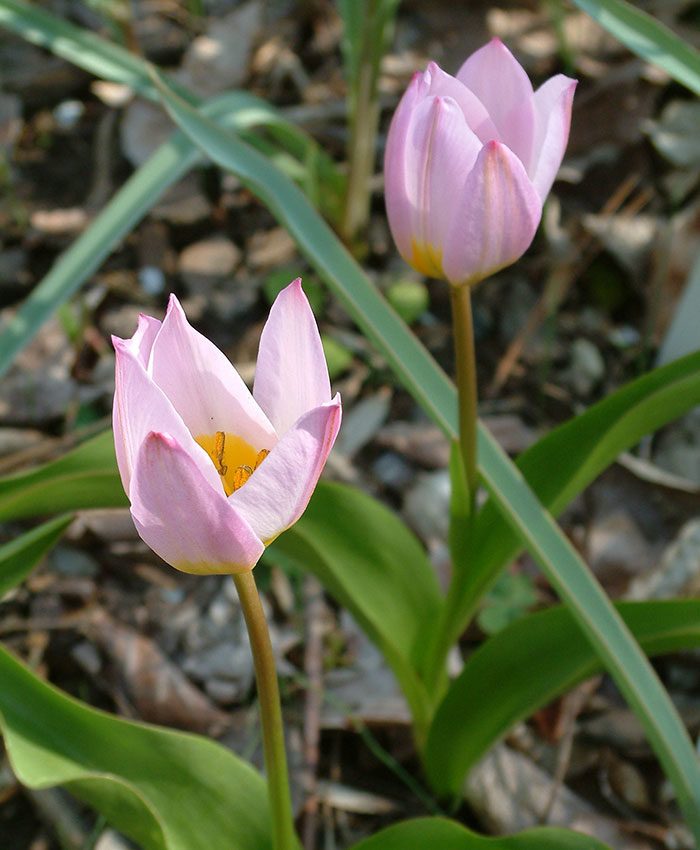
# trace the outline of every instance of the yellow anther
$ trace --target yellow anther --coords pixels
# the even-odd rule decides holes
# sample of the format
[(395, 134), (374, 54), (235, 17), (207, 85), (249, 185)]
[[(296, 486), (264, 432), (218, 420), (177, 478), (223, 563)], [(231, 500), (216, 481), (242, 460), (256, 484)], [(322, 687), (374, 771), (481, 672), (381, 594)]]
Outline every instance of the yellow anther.
[(258, 467), (262, 462), (269, 454), (269, 450), (265, 449), (261, 449), (258, 453), (255, 461), (254, 470), (258, 468)]
[(233, 473), (231, 482), (233, 491), (235, 491), (244, 485), (251, 476), (254, 470), (249, 465), (243, 465), (236, 468)]
[(266, 449), (257, 450), (238, 435), (229, 432), (217, 431), (212, 435), (203, 435), (196, 437), (196, 441), (207, 453), (211, 459), (217, 472), (221, 478), (225, 493), (228, 497), (233, 492), (242, 487), (270, 452)]
[(220, 476), (225, 477), (229, 468), (223, 462), (225, 447), (225, 433), (221, 431), (217, 431), (215, 435), (215, 444), (214, 449), (215, 455), (214, 459), (215, 465)]

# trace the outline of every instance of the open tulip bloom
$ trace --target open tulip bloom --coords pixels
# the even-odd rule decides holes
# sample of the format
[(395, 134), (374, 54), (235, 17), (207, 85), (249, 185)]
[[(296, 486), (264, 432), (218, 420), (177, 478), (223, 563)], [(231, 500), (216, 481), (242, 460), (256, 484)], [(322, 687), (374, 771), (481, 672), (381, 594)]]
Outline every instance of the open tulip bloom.
[(278, 295), (261, 336), (253, 395), (223, 353), (190, 326), (176, 297), (172, 294), (164, 321), (141, 315), (135, 335), (127, 340), (112, 338), (116, 353), (116, 387), (113, 418), (117, 462), (137, 530), (144, 541), (171, 566), (189, 573), (241, 573), (254, 567), (266, 545), (295, 522), (306, 508), (337, 434), (341, 418), (340, 396), (331, 399), (329, 376), (316, 323), (298, 278)]
[(540, 220), (543, 203), (559, 170), (568, 138), (575, 81), (563, 75), (553, 76), (535, 92), (524, 70), (500, 40), (494, 39), (467, 59), (454, 78), (431, 62), (424, 73), (416, 73), (396, 111), (388, 135), (385, 158), (385, 185), (387, 212), (393, 236), (403, 259), (423, 274), (446, 278), (452, 285), (473, 284), (518, 259), (530, 245)]

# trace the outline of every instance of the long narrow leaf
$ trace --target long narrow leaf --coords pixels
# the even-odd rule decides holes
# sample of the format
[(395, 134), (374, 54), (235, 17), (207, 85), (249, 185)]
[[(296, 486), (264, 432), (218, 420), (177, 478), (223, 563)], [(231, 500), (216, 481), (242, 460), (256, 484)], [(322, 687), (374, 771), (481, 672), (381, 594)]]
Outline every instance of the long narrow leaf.
[(572, 0), (577, 6), (592, 17), (604, 28), (639, 56), (666, 71), (674, 79), (700, 96), (700, 52), (674, 33), (666, 26), (647, 13), (624, 0)]
[[(176, 132), (133, 174), (85, 232), (62, 255), (42, 281), (38, 284), (0, 334), (0, 377), (7, 371), (16, 355), (34, 336), (43, 322), (63, 303), (72, 296), (125, 236), (152, 207), (161, 195), (200, 160), (200, 153), (182, 133)], [(228, 127), (238, 130), (258, 125), (280, 125), (281, 118), (258, 100), (242, 92), (234, 92), (216, 98), (203, 107), (203, 111)]]
[[(679, 803), (692, 830), (700, 842), (700, 767), (691, 742), (669, 698), (647, 660), (585, 564), (528, 487), (526, 481), (482, 426), (478, 438), (480, 469), (485, 483), (507, 520), (522, 539), (572, 613), (637, 714), (678, 795)], [(369, 337), (379, 346), (406, 387), (449, 434), (455, 432), (455, 396), (453, 387), (411, 333), (390, 308), (298, 190), (283, 175), (239, 139), (225, 132), (163, 86), (162, 95), (175, 121), (216, 163), (234, 172), (277, 216)]]
[(52, 519), (0, 546), (0, 599), (10, 589), (20, 584), (34, 568), (45, 553), (49, 551), (58, 540), (74, 518), (70, 515), (64, 515)]
[(107, 431), (87, 441), (57, 460), (29, 470), (0, 478), (0, 521), (47, 514), (59, 511), (71, 511), (95, 507), (120, 507), (128, 504), (117, 469), (112, 431)]
[[(156, 101), (157, 93), (148, 72), (148, 63), (142, 58), (86, 29), (78, 27), (65, 20), (54, 15), (38, 6), (18, 0), (0, 0), (0, 25), (7, 27), (28, 41), (104, 79), (125, 84), (143, 96)], [(170, 79), (169, 83), (183, 96), (198, 105), (201, 100)]]
[[(566, 608), (558, 607), (523, 617), (483, 643), (469, 658), (461, 674), (451, 685), (436, 712), (429, 734), (424, 759), (429, 778), (438, 792), (445, 794), (457, 793), (467, 772), (511, 727), (578, 683), (602, 670), (601, 662)], [(621, 603), (618, 607), (619, 612), (644, 650), (651, 656), (700, 645), (700, 600), (671, 600), (665, 601)]]

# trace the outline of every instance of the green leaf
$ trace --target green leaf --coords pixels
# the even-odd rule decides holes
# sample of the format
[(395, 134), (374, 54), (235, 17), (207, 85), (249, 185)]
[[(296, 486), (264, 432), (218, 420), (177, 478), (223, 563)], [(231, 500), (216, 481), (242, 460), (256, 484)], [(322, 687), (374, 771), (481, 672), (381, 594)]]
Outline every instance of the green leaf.
[(5, 650), (0, 647), (0, 725), (9, 759), (17, 778), (28, 787), (40, 789), (60, 784), (102, 812), (110, 823), (137, 842), (145, 850), (270, 850), (271, 844), (266, 786), (260, 774), (225, 748), (201, 737), (123, 720), (90, 708), (41, 680)]
[[(478, 453), (482, 478), (510, 527), (533, 554), (562, 600), (567, 604), (641, 722), (677, 794), (679, 804), (695, 837), (700, 841), (700, 769), (692, 742), (660, 681), (585, 564), (486, 429), (480, 426), (478, 436)], [(162, 95), (174, 120), (216, 163), (231, 170), (265, 202), (298, 243), (371, 340), (375, 340), (408, 390), (451, 437), (455, 435), (456, 403), (454, 387), (379, 294), (301, 194), (283, 175), (237, 138), (222, 130), (160, 84)]]
[(440, 818), (422, 818), (402, 822), (382, 830), (373, 836), (354, 845), (350, 850), (437, 850), (609, 850), (608, 846), (594, 838), (568, 830), (546, 827), (529, 830), (508, 837), (487, 837), (479, 835), (454, 821)]
[[(518, 458), (518, 468), (546, 508), (556, 516), (622, 452), (633, 446), (646, 434), (654, 431), (700, 403), (700, 351), (645, 374), (591, 407), (585, 412), (547, 434)], [(522, 549), (523, 540), (502, 515), (496, 500), (490, 499), (477, 516), (474, 533), (473, 558), (464, 575), (459, 595), (460, 609), (454, 620), (453, 640), (457, 639), (475, 612), (479, 602), (504, 566), (514, 560)]]
[(34, 568), (43, 556), (59, 539), (74, 517), (63, 515), (48, 521), (33, 529), (0, 546), (0, 598), (12, 588), (20, 584)]
[(437, 620), (441, 598), (434, 571), (420, 543), (393, 513), (376, 500), (355, 489), (335, 483), (321, 482), (301, 520), (273, 544), (273, 552), (279, 552), (318, 577), (336, 599), (349, 610), (384, 654), (395, 673), (418, 720), (426, 713), (426, 696), (415, 671), (418, 660), (425, 646), (425, 634)]
[(673, 79), (700, 95), (700, 52), (646, 12), (623, 0), (573, 0), (574, 4), (591, 16), (604, 28), (636, 54), (651, 63), (665, 70)]
[[(51, 14), (38, 6), (17, 0), (0, 0), (0, 25), (7, 27), (31, 43), (46, 49), (101, 78), (121, 83), (152, 99), (157, 99), (153, 84), (148, 74), (148, 64), (134, 53), (89, 31)], [(170, 82), (177, 87), (181, 95), (189, 97), (189, 93), (175, 81)]]
[[(514, 725), (578, 683), (602, 671), (601, 662), (568, 610), (560, 606), (523, 617), (487, 640), (469, 657), (461, 674), (453, 683), (439, 706), (430, 729), (424, 757), (428, 777), (439, 794), (457, 794), (465, 775), (490, 747)], [(642, 647), (650, 656), (700, 645), (700, 599), (621, 603), (617, 606), (622, 618)]]
[(113, 433), (109, 430), (85, 442), (72, 451), (55, 461), (27, 471), (0, 478), (0, 521), (65, 511), (99, 507), (120, 507), (128, 505), (116, 465)]

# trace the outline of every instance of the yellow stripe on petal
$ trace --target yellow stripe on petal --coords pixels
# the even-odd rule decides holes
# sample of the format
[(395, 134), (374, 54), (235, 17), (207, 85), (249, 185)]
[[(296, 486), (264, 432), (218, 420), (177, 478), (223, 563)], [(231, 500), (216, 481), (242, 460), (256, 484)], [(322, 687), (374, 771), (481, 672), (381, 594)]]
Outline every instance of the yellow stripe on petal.
[(212, 435), (202, 435), (195, 438), (197, 443), (207, 452), (220, 476), (227, 496), (244, 485), (250, 476), (269, 453), (267, 449), (257, 450), (239, 436), (226, 432), (219, 431)]
[(429, 277), (440, 278), (444, 277), (444, 273), (442, 269), (442, 251), (438, 249), (434, 246), (426, 243), (419, 243), (412, 237), (411, 242), (412, 255), (409, 264), (419, 272)]

